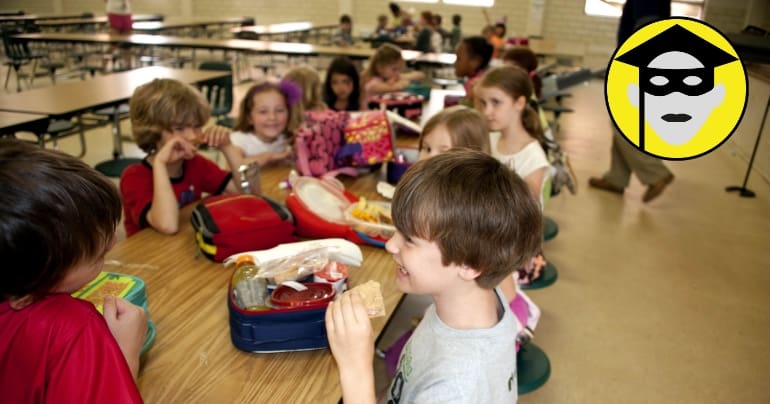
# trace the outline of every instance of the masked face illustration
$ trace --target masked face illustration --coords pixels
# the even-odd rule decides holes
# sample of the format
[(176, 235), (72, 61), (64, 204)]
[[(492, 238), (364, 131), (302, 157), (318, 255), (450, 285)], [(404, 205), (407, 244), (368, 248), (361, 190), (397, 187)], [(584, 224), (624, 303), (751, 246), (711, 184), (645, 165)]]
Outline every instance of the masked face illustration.
[[(699, 132), (715, 107), (719, 106), (724, 101), (725, 89), (722, 84), (714, 85), (714, 74), (712, 68), (707, 68), (695, 57), (687, 53), (679, 51), (670, 51), (659, 55), (650, 62), (648, 66), (640, 69), (640, 84), (644, 99), (644, 118), (660, 137), (669, 144), (675, 146), (687, 143)], [(639, 108), (640, 87), (633, 83), (628, 86), (628, 97), (632, 104)]]

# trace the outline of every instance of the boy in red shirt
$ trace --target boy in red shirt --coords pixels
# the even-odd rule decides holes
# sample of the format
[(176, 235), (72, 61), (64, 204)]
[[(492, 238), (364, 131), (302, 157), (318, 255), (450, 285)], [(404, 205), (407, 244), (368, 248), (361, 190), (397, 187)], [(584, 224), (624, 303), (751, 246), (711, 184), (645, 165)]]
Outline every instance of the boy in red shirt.
[(230, 173), (220, 168), (216, 164), (197, 153), (198, 144), (204, 143), (220, 148), (232, 170), (238, 148), (230, 143), (230, 130), (220, 126), (214, 126), (201, 130), (210, 118), (210, 108), (204, 97), (193, 87), (172, 79), (156, 79), (137, 88), (130, 101), (130, 114), (133, 136), (138, 146), (149, 155), (141, 162), (129, 166), (121, 176), (120, 187), (124, 205), (124, 221), (127, 237), (146, 227), (151, 227), (164, 234), (175, 234), (179, 228), (179, 209), (201, 198), (202, 193), (217, 194), (239, 192)]
[(105, 298), (103, 317), (90, 302), (75, 299), (69, 295), (97, 276), (102, 269), (105, 255), (115, 242), (115, 231), (121, 216), (119, 193), (109, 180), (79, 160), (59, 152), (45, 150), (17, 140), (2, 140), (0, 146), (0, 209), (0, 254), (3, 258), (3, 269), (0, 273), (0, 396), (5, 403), (91, 403), (104, 402), (141, 403), (142, 399), (135, 383), (139, 368), (139, 358), (147, 327), (145, 313), (142, 308), (112, 296)]

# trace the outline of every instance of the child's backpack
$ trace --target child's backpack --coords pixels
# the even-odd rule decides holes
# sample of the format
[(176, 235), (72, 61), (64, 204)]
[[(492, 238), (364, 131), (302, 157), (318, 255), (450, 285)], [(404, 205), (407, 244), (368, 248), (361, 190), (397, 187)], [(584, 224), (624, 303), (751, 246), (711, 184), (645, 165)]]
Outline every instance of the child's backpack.
[(559, 144), (552, 140), (546, 139), (545, 144), (543, 145), (551, 167), (551, 196), (558, 195), (563, 187), (567, 188), (573, 196), (577, 191), (577, 179), (569, 161), (567, 153), (562, 150)]
[[(344, 137), (344, 130), (350, 117), (347, 113), (330, 110), (322, 111), (308, 111), (304, 113), (304, 119), (295, 136), (296, 166), (301, 175), (310, 176), (320, 176), (342, 168), (337, 165), (336, 156), (345, 142)], [(355, 170), (345, 170), (351, 175), (355, 175)]]
[(359, 169), (369, 169), (392, 158), (395, 141), (393, 131), (385, 111), (373, 111), (353, 112), (327, 110), (323, 111), (305, 111), (305, 118), (296, 135), (295, 142), (297, 171), (304, 176), (316, 176), (344, 174), (356, 177)]
[(385, 111), (366, 111), (351, 113), (344, 130), (344, 144), (336, 155), (338, 165), (343, 166), (348, 165), (358, 167), (367, 167), (389, 161), (393, 158), (395, 141), (393, 137), (393, 131)]
[(207, 197), (194, 208), (191, 220), (195, 231), (196, 240), (201, 251), (209, 259), (219, 262), (231, 255), (245, 251), (267, 249), (283, 243), (295, 241), (293, 217), (287, 208), (267, 198), (249, 194), (231, 194)]

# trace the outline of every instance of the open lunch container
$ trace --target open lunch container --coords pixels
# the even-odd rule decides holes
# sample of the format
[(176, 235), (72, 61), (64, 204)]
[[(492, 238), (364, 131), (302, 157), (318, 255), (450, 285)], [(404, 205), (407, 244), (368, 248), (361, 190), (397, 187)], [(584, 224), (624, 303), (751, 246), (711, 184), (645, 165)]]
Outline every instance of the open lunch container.
[[(327, 306), (336, 296), (335, 286), (331, 283), (313, 282), (301, 283), (290, 281), (277, 286), (270, 295), (270, 308), (261, 310), (247, 310), (240, 307), (235, 303), (232, 281), (228, 289), (228, 304), (231, 341), (239, 349), (250, 352), (261, 353), (319, 349), (328, 347), (324, 318)], [(273, 262), (285, 259), (324, 247), (330, 261), (338, 262), (351, 267), (359, 267), (364, 259), (360, 248), (352, 242), (338, 238), (334, 238), (283, 244), (268, 250), (255, 251), (236, 254), (225, 259), (224, 263), (227, 267), (244, 255), (251, 255), (256, 266), (262, 268)]]
[(141, 278), (131, 275), (121, 274), (102, 271), (98, 276), (78, 290), (72, 293), (73, 297), (91, 302), (101, 314), (103, 311), (104, 296), (111, 295), (120, 297), (138, 306), (142, 307), (147, 314), (148, 329), (141, 352), (142, 355), (151, 347), (156, 335), (156, 328), (154, 323), (150, 319), (147, 301), (146, 291), (144, 282)]
[[(286, 205), (295, 217), (296, 231), (299, 236), (311, 238), (344, 238), (358, 244), (369, 244), (382, 247), (395, 231), (395, 227), (372, 222), (368, 223), (353, 217), (348, 212), (359, 201), (358, 197), (345, 190), (343, 185), (337, 180), (332, 178), (318, 178), (303, 176), (292, 180), (292, 193), (287, 197)], [(390, 210), (390, 202), (369, 201)]]

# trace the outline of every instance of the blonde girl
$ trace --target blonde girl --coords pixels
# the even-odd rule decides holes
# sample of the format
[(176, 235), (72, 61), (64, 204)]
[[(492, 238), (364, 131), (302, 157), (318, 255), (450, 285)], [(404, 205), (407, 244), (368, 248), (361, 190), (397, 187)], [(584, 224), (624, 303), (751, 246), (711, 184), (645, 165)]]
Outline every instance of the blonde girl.
[(513, 169), (527, 184), (533, 197), (540, 201), (542, 187), (550, 166), (546, 155), (541, 145), (544, 140), (538, 114), (529, 104), (533, 94), (533, 85), (527, 72), (516, 66), (506, 65), (491, 69), (484, 75), (476, 86), (476, 107), (485, 117), (490, 130), (490, 147), (493, 156)]
[(372, 56), (367, 67), (361, 75), (361, 82), (363, 86), (364, 95), (363, 99), (365, 102), (372, 96), (384, 93), (398, 91), (405, 89), (411, 81), (421, 80), (425, 77), (423, 73), (418, 71), (402, 72), (405, 66), (405, 62), (401, 54), (401, 49), (394, 45), (385, 43), (381, 45)]
[(230, 139), (232, 144), (236, 146), (237, 152), (233, 161), (228, 161), (230, 166), (234, 167), (255, 162), (261, 166), (269, 165), (290, 159), (292, 155), (290, 144), (294, 133), (302, 121), (302, 90), (298, 85), (291, 81), (285, 79), (279, 82), (267, 81), (257, 84), (250, 88), (244, 97), (240, 105), (238, 118)]
[(328, 108), (322, 100), (321, 89), (321, 80), (317, 71), (313, 67), (303, 65), (294, 67), (285, 74), (283, 78), (291, 81), (297, 84), (302, 90), (302, 100), (301, 105), (304, 111), (317, 110), (324, 110)]
[(443, 110), (429, 119), (423, 130), (418, 143), (420, 160), (435, 156), (455, 147), (466, 148), (482, 151), (488, 154), (490, 153), (489, 134), (485, 120), (479, 112), (463, 106), (454, 106)]

